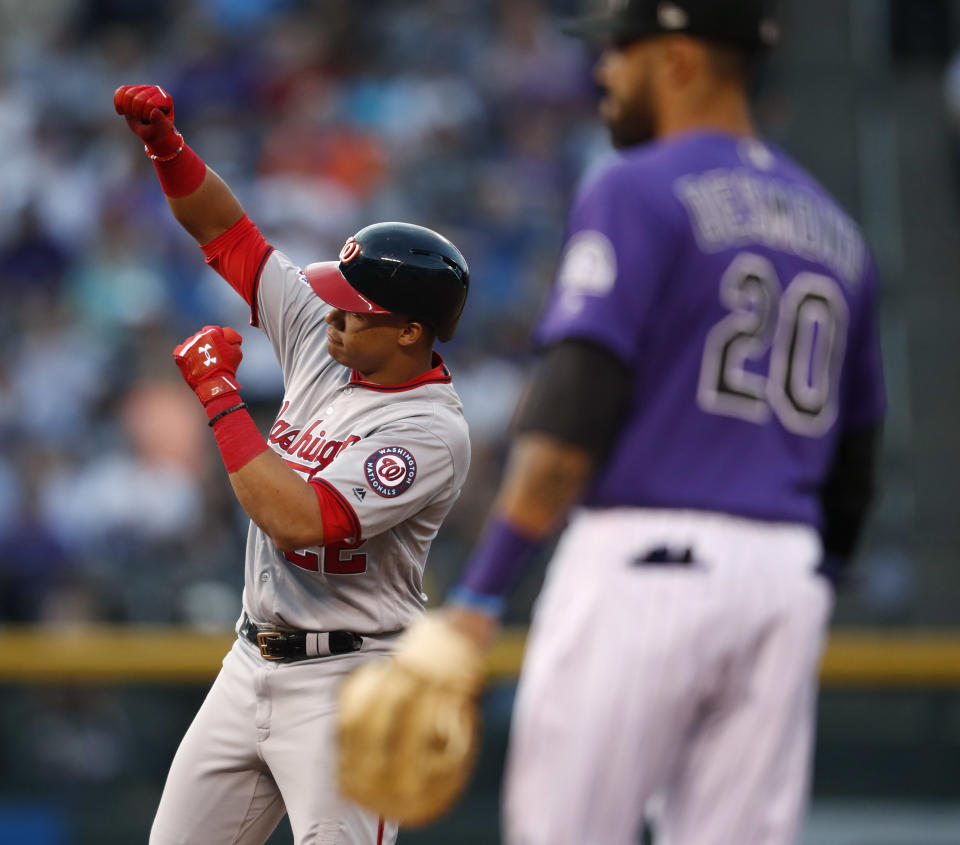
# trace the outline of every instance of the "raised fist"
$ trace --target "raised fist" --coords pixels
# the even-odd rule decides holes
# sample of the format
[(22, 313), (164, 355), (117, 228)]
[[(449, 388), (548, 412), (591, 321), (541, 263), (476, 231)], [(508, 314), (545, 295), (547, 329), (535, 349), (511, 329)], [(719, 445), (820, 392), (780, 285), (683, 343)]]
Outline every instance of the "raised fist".
[(155, 159), (169, 158), (177, 154), (184, 143), (182, 137), (173, 125), (174, 115), (174, 106), (172, 98), (164, 89), (156, 85), (119, 86), (114, 95), (114, 103), (117, 113), (124, 116), (130, 129), (141, 138), (149, 155)]
[(231, 327), (207, 326), (174, 348), (173, 357), (185, 380), (194, 390), (204, 405), (219, 396), (238, 391), (241, 385), (235, 379), (236, 370), (242, 359), (242, 336)]

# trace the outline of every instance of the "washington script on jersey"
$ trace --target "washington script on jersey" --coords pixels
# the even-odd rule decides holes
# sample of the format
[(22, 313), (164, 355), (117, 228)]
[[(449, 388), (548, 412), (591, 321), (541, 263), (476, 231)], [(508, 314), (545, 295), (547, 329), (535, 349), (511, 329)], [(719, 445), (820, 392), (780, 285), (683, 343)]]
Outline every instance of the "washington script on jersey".
[(287, 462), (292, 468), (309, 473), (322, 470), (346, 447), (359, 441), (362, 437), (352, 434), (342, 441), (325, 439), (326, 430), (321, 430), (314, 436), (313, 431), (322, 423), (323, 419), (314, 420), (301, 434), (301, 429), (292, 428), (291, 424), (281, 417), (288, 410), (290, 403), (286, 401), (281, 408), (278, 418), (270, 430), (268, 441), (290, 456), (299, 458), (314, 465), (310, 466), (288, 460)]

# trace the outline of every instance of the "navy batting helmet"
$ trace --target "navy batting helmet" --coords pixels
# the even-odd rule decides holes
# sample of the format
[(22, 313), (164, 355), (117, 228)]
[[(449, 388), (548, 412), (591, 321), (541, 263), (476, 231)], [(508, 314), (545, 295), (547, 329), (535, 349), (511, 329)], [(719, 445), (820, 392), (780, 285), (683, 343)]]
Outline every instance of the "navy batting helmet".
[(337, 261), (311, 263), (303, 271), (308, 282), (320, 298), (339, 309), (359, 313), (398, 313), (427, 324), (435, 330), (440, 341), (452, 339), (465, 302), (469, 285), (469, 270), (463, 255), (449, 240), (429, 228), (401, 222), (384, 222), (365, 227), (346, 241)]

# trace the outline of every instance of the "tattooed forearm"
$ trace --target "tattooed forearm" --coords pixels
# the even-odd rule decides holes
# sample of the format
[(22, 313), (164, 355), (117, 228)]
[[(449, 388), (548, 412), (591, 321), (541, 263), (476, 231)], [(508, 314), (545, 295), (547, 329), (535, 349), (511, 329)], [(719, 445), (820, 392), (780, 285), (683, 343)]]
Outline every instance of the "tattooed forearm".
[(591, 459), (588, 452), (579, 447), (568, 444), (545, 435), (530, 434), (520, 437), (512, 449), (508, 466), (498, 497), (496, 510), (514, 525), (530, 534), (541, 536), (551, 531), (566, 512), (579, 498), (590, 473)]

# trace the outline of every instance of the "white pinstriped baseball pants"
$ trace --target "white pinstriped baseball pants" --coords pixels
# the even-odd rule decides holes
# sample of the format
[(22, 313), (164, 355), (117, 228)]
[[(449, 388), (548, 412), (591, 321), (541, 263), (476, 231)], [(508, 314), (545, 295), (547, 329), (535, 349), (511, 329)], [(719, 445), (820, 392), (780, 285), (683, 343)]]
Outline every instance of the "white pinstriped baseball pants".
[[(394, 845), (398, 826), (382, 820), (340, 796), (336, 785), (334, 736), (336, 703), (340, 682), (368, 655), (359, 653), (285, 663), (264, 660), (254, 646), (239, 637), (224, 660), (222, 669), (182, 741), (171, 766), (150, 835), (150, 845), (262, 845), (287, 811), (296, 845)], [(374, 638), (364, 639), (365, 651), (384, 651)]]
[[(657, 823), (658, 845), (787, 845), (796, 841), (807, 798), (818, 668), (832, 602), (832, 589), (813, 571), (820, 557), (820, 537), (807, 526), (765, 523), (701, 512), (620, 509), (578, 512), (562, 538), (536, 606), (514, 711), (504, 798), (504, 832), (507, 845), (634, 845), (645, 809), (654, 798), (663, 812)], [(678, 554), (690, 548), (694, 563), (672, 565), (634, 562), (661, 546)]]

